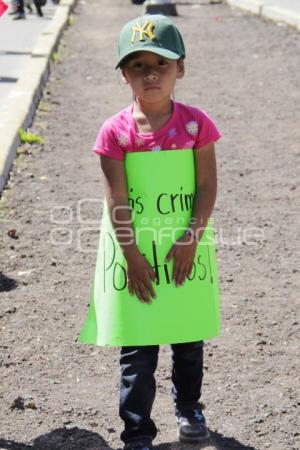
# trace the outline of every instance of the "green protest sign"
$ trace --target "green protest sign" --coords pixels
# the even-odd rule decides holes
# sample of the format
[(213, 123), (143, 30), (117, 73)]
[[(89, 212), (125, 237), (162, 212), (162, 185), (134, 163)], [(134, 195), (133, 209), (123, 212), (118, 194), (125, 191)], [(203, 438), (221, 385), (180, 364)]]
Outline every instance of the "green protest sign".
[(133, 212), (133, 221), (136, 241), (140, 250), (146, 257), (156, 274), (157, 280), (153, 285), (157, 298), (152, 301), (151, 305), (141, 303), (136, 296), (131, 296), (127, 290), (126, 262), (115, 236), (109, 217), (106, 203), (103, 213), (96, 267), (88, 314), (79, 337), (79, 342), (105, 346), (149, 345), (188, 342), (211, 338), (219, 334), (220, 328), (218, 279), (212, 220), (207, 226), (197, 249), (191, 274), (182, 286), (176, 287), (172, 280), (173, 260), (165, 263), (165, 258), (172, 245), (183, 233), (189, 225), (195, 192), (195, 174), (193, 150), (127, 153), (125, 163), (128, 186), (128, 199)]

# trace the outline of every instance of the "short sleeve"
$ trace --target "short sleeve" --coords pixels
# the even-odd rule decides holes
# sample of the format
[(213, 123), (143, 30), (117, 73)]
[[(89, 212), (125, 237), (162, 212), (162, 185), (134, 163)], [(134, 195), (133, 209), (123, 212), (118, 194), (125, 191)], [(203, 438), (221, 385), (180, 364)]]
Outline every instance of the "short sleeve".
[(199, 131), (197, 137), (194, 147), (196, 150), (206, 145), (211, 142), (215, 142), (222, 136), (211, 117), (204, 111), (198, 111), (199, 115), (198, 118), (198, 127)]
[(124, 149), (119, 145), (113, 125), (108, 120), (103, 123), (97, 136), (95, 144), (93, 148), (93, 152), (99, 155), (103, 155), (115, 159), (120, 160), (124, 160), (125, 156)]

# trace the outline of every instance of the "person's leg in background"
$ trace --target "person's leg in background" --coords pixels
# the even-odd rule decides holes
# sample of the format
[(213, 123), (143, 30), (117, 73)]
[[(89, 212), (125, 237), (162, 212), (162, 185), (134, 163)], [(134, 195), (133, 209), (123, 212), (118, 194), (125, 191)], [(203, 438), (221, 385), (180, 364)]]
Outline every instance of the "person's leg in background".
[(205, 423), (205, 419), (202, 413), (202, 407), (200, 402), (203, 376), (203, 341), (197, 341), (197, 342), (176, 344), (172, 344), (172, 394), (175, 405), (175, 413), (177, 417), (178, 433), (180, 440), (187, 441), (200, 441), (207, 438), (209, 434)]
[(16, 3), (16, 13), (14, 18), (12, 19), (16, 20), (25, 19), (24, 2), (23, 0), (17, 0)]
[(33, 0), (35, 6), (37, 11), (38, 16), (43, 17), (42, 6), (46, 3), (39, 1), (41, 0)]
[(121, 434), (121, 439), (127, 446), (129, 449), (132, 442), (140, 442), (151, 447), (152, 440), (156, 437), (157, 431), (155, 424), (151, 418), (151, 413), (156, 391), (155, 372), (158, 360), (159, 346), (155, 345), (152, 346), (122, 347), (120, 358), (121, 373), (120, 396), (120, 406), (119, 411), (121, 419), (124, 421), (124, 429)]

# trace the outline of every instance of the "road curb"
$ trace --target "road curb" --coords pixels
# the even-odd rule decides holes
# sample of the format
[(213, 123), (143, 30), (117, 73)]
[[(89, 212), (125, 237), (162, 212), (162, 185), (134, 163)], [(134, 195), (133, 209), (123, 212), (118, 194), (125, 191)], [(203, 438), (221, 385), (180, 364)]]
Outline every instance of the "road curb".
[(275, 5), (270, 0), (266, 1), (258, 0), (226, 0), (229, 5), (235, 7), (242, 9), (265, 18), (270, 19), (276, 22), (283, 22), (297, 28), (300, 32), (300, 14), (297, 13), (290, 9), (283, 8)]
[(61, 0), (56, 7), (55, 14), (48, 27), (42, 32), (32, 53), (32, 57), (25, 70), (18, 81), (12, 95), (8, 98), (5, 106), (0, 110), (0, 128), (1, 136), (0, 159), (0, 195), (4, 188), (8, 179), (10, 171), (16, 156), (17, 149), (20, 144), (18, 133), (19, 128), (27, 128), (31, 125), (43, 88), (49, 76), (51, 56), (57, 47), (63, 32), (67, 25), (69, 16), (76, 4), (78, 0)]

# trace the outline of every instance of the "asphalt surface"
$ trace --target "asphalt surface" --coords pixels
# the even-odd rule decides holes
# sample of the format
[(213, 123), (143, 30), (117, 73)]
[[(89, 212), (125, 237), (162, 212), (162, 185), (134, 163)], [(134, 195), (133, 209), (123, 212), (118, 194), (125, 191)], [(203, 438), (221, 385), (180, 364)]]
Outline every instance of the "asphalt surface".
[(49, 2), (43, 9), (44, 17), (40, 18), (35, 14), (35, 10), (33, 5), (33, 14), (26, 14), (26, 19), (22, 20), (14, 21), (12, 16), (6, 12), (0, 20), (0, 109), (9, 96), (13, 95), (14, 88), (19, 79), (26, 69), (26, 66), (31, 58), (32, 52), (37, 42), (39, 37), (46, 29), (53, 17), (56, 6)]

